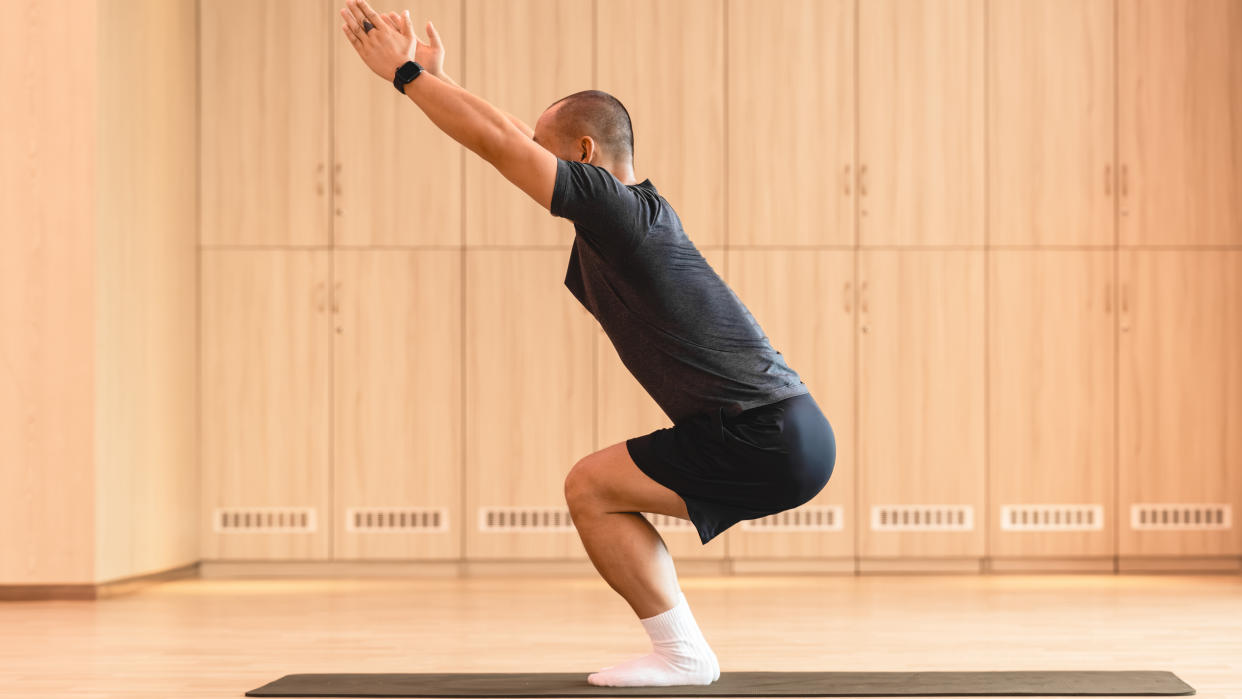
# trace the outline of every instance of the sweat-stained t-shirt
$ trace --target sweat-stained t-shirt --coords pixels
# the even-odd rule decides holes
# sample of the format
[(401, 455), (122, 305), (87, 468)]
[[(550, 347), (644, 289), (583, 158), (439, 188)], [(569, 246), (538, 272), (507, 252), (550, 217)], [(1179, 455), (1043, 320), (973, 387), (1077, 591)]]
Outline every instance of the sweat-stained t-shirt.
[(807, 386), (770, 343), (753, 316), (687, 237), (678, 216), (648, 179), (637, 185), (624, 185), (606, 169), (581, 162), (558, 160), (550, 212), (574, 222), (576, 233), (564, 284), (598, 321), (627, 368), (675, 425), (688, 417), (722, 408), (727, 416), (808, 392)]

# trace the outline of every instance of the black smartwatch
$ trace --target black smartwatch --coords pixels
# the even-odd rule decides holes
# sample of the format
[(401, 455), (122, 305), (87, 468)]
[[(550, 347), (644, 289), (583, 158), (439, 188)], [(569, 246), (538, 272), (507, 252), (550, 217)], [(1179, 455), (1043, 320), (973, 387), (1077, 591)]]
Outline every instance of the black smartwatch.
[(405, 85), (417, 78), (423, 71), (422, 66), (414, 61), (411, 60), (406, 62), (397, 69), (395, 75), (393, 82), (395, 88), (403, 94)]

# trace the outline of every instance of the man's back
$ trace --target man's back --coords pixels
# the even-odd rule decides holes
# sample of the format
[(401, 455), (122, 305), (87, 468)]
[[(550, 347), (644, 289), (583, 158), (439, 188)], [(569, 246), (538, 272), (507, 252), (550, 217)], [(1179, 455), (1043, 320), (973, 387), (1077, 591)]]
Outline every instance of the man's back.
[(574, 221), (577, 232), (564, 284), (598, 320), (625, 365), (674, 423), (721, 407), (729, 415), (808, 392), (800, 377), (771, 345), (754, 317), (688, 238), (675, 211), (648, 180), (636, 185), (625, 186), (605, 169), (588, 164), (559, 159), (550, 212)]

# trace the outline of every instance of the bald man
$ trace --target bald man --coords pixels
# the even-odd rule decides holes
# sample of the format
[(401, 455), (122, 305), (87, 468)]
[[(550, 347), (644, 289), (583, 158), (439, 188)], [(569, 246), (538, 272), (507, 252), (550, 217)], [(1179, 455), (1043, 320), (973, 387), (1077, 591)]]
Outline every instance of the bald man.
[(443, 70), (444, 48), (432, 23), (427, 24), (429, 44), (416, 39), (408, 13), (376, 13), (362, 0), (345, 0), (342, 31), (369, 68), (416, 104), (438, 128), (485, 160), (552, 215), (572, 220), (576, 232), (564, 284), (602, 326), (621, 360), (674, 424), (582, 457), (565, 479), (565, 495), (574, 524), (596, 570), (632, 607), (651, 639), (651, 653), (587, 675), (589, 684), (608, 686), (707, 685), (719, 679), (719, 662), (692, 615), (662, 537), (640, 513), (658, 513), (691, 521), (704, 545), (740, 520), (767, 516), (802, 505), (819, 493), (831, 477), (836, 449), (833, 431), (802, 380), (773, 347), (747, 308), (706, 261), (685, 233), (677, 214), (648, 178), (640, 183), (633, 174), (633, 132), (628, 112), (614, 96), (593, 89), (559, 99), (541, 114), (533, 129), (455, 84)]

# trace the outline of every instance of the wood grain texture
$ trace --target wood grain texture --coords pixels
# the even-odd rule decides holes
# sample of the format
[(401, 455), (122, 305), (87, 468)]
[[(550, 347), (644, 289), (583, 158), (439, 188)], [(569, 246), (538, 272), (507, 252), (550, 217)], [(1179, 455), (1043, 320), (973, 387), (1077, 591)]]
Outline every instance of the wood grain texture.
[[(1063, 250), (995, 250), (988, 252), (988, 342), (987, 353), (988, 401), (988, 555), (1004, 557), (1079, 557), (1115, 555), (1116, 526), (1129, 526), (1115, 507), (1115, 348), (1116, 312), (1113, 251)], [(1078, 504), (1103, 506), (1105, 518), (1103, 529), (1093, 531), (1006, 531), (1000, 526), (1002, 505)]]
[(855, 3), (851, 0), (785, 0), (776, 3), (757, 0), (728, 0), (728, 244), (731, 248), (752, 245), (855, 245), (855, 145)]
[[(461, 524), (474, 521), (462, 512), (462, 254), (460, 250), (338, 250), (334, 252), (335, 299), (333, 361), (333, 555), (334, 559), (455, 558), (461, 555)], [(353, 507), (446, 508), (450, 526), (443, 532), (348, 532), (344, 519), (346, 510)]]
[(992, 0), (987, 7), (987, 154), (988, 237), (990, 245), (1075, 245), (1112, 246), (1115, 241), (1114, 207), (1115, 193), (1114, 0)]
[(565, 508), (564, 479), (576, 462), (596, 450), (593, 429), (595, 399), (593, 318), (563, 286), (566, 254), (559, 250), (478, 250), (466, 250), (466, 392), (466, 555), (471, 558), (570, 558), (587, 556), (575, 530), (547, 532), (480, 532), (476, 519), (479, 507), (522, 506)]
[(95, 580), (115, 580), (184, 565), (199, 560), (198, 353), (198, 128), (197, 85), (191, 78), (197, 69), (197, 3), (193, 0), (106, 0), (98, 4), (99, 79), (97, 211), (96, 220), (95, 345)]
[(1122, 246), (1161, 245), (1185, 246), (1242, 245), (1242, 99), (1242, 0), (1118, 0), (1118, 74), (1119, 156), (1123, 178), (1120, 203), (1119, 234)]
[[(462, 170), (465, 157), (477, 158), (437, 128), (416, 105), (369, 69), (339, 30), (333, 32), (333, 91), (332, 112), (334, 155), (334, 205), (333, 238), (337, 246), (461, 245), (462, 238)], [(459, 78), (464, 57), (463, 0), (434, 0), (417, 4), (410, 16), (422, 41), (426, 20), (432, 19), (446, 46), (446, 72)]]
[[(457, 78), (465, 88), (534, 128), (538, 118), (550, 104), (569, 94), (594, 87), (592, 4), (575, 0), (466, 0), (465, 73)], [(465, 246), (567, 245), (572, 241), (574, 234), (571, 222), (555, 218), (478, 156), (467, 154), (465, 165), (466, 230)]]
[(596, 9), (597, 63), (596, 87), (617, 97), (625, 106), (632, 120), (635, 139), (635, 174), (638, 181), (650, 178), (662, 195), (671, 202), (689, 235), (700, 245), (721, 245), (725, 244), (724, 19), (724, 0), (598, 0)]
[(341, 34), (333, 0), (210, 0), (200, 3), (201, 69), (201, 239), (203, 245), (331, 245), (331, 195), (332, 179), (331, 84), (332, 46)]
[(774, 346), (808, 386), (812, 397), (831, 425), (837, 444), (837, 457), (831, 479), (824, 489), (806, 504), (810, 506), (840, 505), (845, 525), (839, 532), (751, 531), (736, 527), (725, 532), (730, 559), (817, 558), (852, 559), (855, 547), (855, 489), (857, 474), (855, 459), (855, 320), (854, 251), (833, 250), (728, 250), (728, 282), (751, 311)]
[(0, 527), (6, 545), (0, 546), (0, 580), (16, 582), (89, 582), (94, 580), (95, 512), (95, 357), (89, 350), (95, 342), (96, 224), (95, 193), (99, 177), (97, 128), (98, 84), (88, 78), (72, 89), (44, 74), (46, 66), (62, 64), (65, 56), (77, 56), (78, 68), (91, 77), (99, 67), (96, 3), (53, 4), (29, 1), (5, 3), (7, 19), (0, 27), (0, 85), (6, 105), (0, 117), (0, 216), (0, 328), (0, 466)]
[[(330, 483), (332, 313), (331, 308), (331, 252), (308, 250), (203, 250), (202, 254), (202, 509), (202, 557), (212, 559), (326, 559), (330, 553), (332, 522)], [(317, 530), (309, 533), (215, 533), (210, 519), (215, 508), (260, 506), (315, 507)]]
[(1119, 429), (1119, 513), (1128, 524), (1133, 503), (1232, 504), (1234, 516), (1232, 529), (1211, 531), (1135, 531), (1128, 526), (1121, 531), (1119, 553), (1123, 555), (1213, 555), (1242, 553), (1242, 528), (1237, 524), (1242, 505), (1242, 400), (1242, 270), (1242, 250), (1218, 251), (1169, 250), (1153, 251), (1123, 250), (1120, 254), (1120, 312), (1118, 425)]
[[(866, 250), (859, 252), (858, 437), (859, 488), (858, 523), (860, 529), (859, 557), (924, 557), (983, 556), (984, 548), (983, 512), (986, 504), (984, 394), (984, 251)], [(872, 531), (871, 508), (878, 505), (966, 505), (975, 508), (975, 527), (967, 532), (902, 532)]]
[[(290, 673), (575, 672), (588, 673), (649, 652), (651, 644), (629, 606), (600, 580), (535, 576), (486, 579), (205, 580), (172, 582), (135, 596), (91, 604), (8, 603), (2, 607), (5, 632), (0, 638), (0, 681), (14, 695), (22, 697), (162, 699), (230, 699)], [(695, 618), (724, 671), (834, 671), (1159, 670), (1172, 672), (1196, 689), (1196, 699), (1236, 699), (1242, 671), (1236, 634), (1242, 607), (1237, 578), (1229, 575), (770, 576), (681, 576), (682, 587)]]
[(890, 245), (917, 246), (982, 246), (985, 210), (984, 187), (983, 0), (923, 0), (915, 3), (898, 0), (868, 0), (859, 3), (859, 244), (863, 246)]

